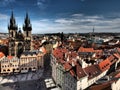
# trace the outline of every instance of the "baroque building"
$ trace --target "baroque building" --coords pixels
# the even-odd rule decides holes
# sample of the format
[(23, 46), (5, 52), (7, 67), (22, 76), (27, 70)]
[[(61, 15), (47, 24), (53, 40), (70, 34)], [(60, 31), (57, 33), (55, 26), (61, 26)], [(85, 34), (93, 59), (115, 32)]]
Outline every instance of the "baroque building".
[(30, 36), (32, 36), (31, 34), (32, 28), (32, 24), (31, 26), (30, 20), (27, 12), (26, 15), (23, 26), (23, 34), (20, 28), (18, 30), (18, 27), (16, 23), (15, 16), (14, 18), (13, 11), (10, 18), (9, 26), (8, 24), (9, 38), (9, 54), (10, 56), (14, 56), (21, 57), (19, 56), (23, 53), (22, 52), (26, 51), (30, 51), (32, 47), (31, 42), (32, 37)]

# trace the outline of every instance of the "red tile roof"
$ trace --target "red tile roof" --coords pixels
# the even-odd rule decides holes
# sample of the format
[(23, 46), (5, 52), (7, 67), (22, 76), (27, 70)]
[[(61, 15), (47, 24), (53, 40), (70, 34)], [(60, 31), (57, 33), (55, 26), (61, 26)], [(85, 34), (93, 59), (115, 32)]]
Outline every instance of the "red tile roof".
[(116, 62), (115, 57), (112, 55), (107, 58), (111, 63), (112, 64)]
[(114, 77), (116, 78), (120, 78), (120, 73), (119, 73)]
[(78, 51), (79, 52), (91, 52), (102, 53), (102, 50), (95, 50), (92, 48), (88, 48), (80, 47)]
[(14, 56), (7, 56), (7, 57), (10, 61), (13, 57)]
[(111, 62), (107, 59), (105, 60), (103, 60), (103, 61), (99, 63), (99, 67), (101, 71), (104, 71), (110, 68)]
[(65, 69), (66, 71), (67, 69), (67, 71), (71, 69), (73, 67), (67, 62), (63, 65)]
[(52, 53), (53, 53), (53, 54), (56, 58), (63, 59), (64, 55), (67, 51), (67, 49), (57, 48), (58, 49), (54, 49)]
[(0, 52), (0, 58), (4, 57), (5, 56), (4, 53)]
[[(86, 74), (80, 65), (76, 62), (73, 61), (75, 60), (70, 60), (72, 61), (67, 62), (62, 66), (64, 66), (65, 70), (69, 71), (72, 76), (77, 78), (78, 79), (79, 79), (83, 77), (88, 76)], [(72, 66), (72, 63), (74, 63), (74, 66)]]
[(102, 83), (102, 84), (91, 86), (89, 90), (111, 90), (111, 83)]
[(117, 53), (115, 53), (114, 56), (119, 59), (120, 57), (120, 55)]
[(80, 47), (78, 51), (79, 52), (94, 52), (94, 49), (92, 48), (88, 48)]
[(90, 66), (89, 66), (85, 68), (84, 69), (87, 74), (88, 74), (88, 78), (90, 79), (95, 77), (101, 73), (100, 69), (97, 68), (98, 65), (92, 65)]
[(76, 74), (78, 78), (79, 79), (83, 77), (87, 76), (87, 75), (80, 65), (78, 63), (76, 66)]

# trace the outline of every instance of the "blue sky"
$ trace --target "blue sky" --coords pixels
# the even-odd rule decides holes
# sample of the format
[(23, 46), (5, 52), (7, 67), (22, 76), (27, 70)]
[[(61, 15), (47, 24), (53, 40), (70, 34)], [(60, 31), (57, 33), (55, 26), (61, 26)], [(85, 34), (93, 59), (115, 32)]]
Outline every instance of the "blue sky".
[(32, 29), (33, 29), (32, 33), (47, 33), (60, 32), (69, 33), (69, 32), (73, 33), (77, 32), (81, 33), (88, 32), (92, 32), (93, 26), (95, 27), (95, 32), (119, 32), (120, 30), (120, 0), (0, 0), (0, 32), (8, 32), (8, 30), (7, 28), (11, 14), (12, 9), (13, 10), (16, 20), (18, 27), (22, 28), (23, 25), (26, 12), (28, 12), (31, 20), (32, 25)]

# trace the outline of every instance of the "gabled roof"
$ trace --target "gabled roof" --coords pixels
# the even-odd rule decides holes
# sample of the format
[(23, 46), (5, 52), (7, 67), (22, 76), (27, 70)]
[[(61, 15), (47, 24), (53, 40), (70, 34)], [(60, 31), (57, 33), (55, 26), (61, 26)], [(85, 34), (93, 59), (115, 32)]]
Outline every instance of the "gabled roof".
[(87, 75), (80, 65), (78, 63), (76, 66), (76, 74), (78, 78), (79, 79), (84, 77), (87, 76)]
[(89, 66), (85, 68), (84, 69), (87, 74), (89, 79), (93, 78), (97, 76), (101, 73), (100, 69), (97, 68), (98, 65), (93, 65)]
[(89, 90), (111, 90), (111, 83), (107, 82), (109, 83), (105, 83), (97, 85), (91, 86)]
[(115, 53), (114, 56), (119, 59), (120, 57), (120, 55), (117, 53)]
[[(79, 79), (84, 77), (87, 76), (87, 75), (79, 64), (80, 63), (75, 62), (69, 63), (71, 62), (67, 62), (63, 65), (66, 71), (70, 71), (68, 72), (74, 77), (76, 77), (76, 79)], [(74, 63), (73, 67), (72, 64), (72, 63)], [(72, 60), (71, 59), (71, 61), (72, 61)]]
[(71, 69), (73, 67), (67, 62), (63, 65), (65, 69), (66, 71), (67, 69), (67, 71)]
[(79, 52), (94, 52), (94, 49), (92, 48), (88, 48), (80, 47), (78, 51)]
[(107, 59), (105, 60), (104, 60), (99, 63), (99, 67), (101, 71), (104, 71), (110, 68), (111, 62)]
[(63, 59), (64, 55), (67, 51), (67, 49), (57, 48), (58, 49), (54, 49), (52, 53), (53, 53), (53, 54), (56, 58)]
[(79, 52), (93, 52), (98, 53), (102, 53), (102, 50), (95, 50), (92, 48), (88, 48), (80, 47), (78, 51)]
[(111, 63), (112, 65), (115, 61), (116, 63), (115, 57), (112, 55), (107, 58)]

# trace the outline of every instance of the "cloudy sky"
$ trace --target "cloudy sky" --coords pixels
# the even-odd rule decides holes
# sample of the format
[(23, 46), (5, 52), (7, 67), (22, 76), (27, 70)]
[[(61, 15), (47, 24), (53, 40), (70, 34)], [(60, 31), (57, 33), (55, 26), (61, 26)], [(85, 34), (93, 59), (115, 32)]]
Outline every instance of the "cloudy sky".
[(19, 28), (22, 28), (23, 25), (26, 12), (28, 12), (31, 20), (32, 25), (33, 33), (46, 33), (61, 32), (68, 33), (72, 32), (74, 33), (78, 32), (81, 33), (88, 32), (92, 32), (93, 27), (95, 27), (95, 32), (119, 32), (120, 30), (120, 0), (0, 0), (0, 32), (4, 32), (7, 33), (8, 31), (7, 27), (8, 25), (11, 14), (12, 9), (13, 10), (16, 21)]

